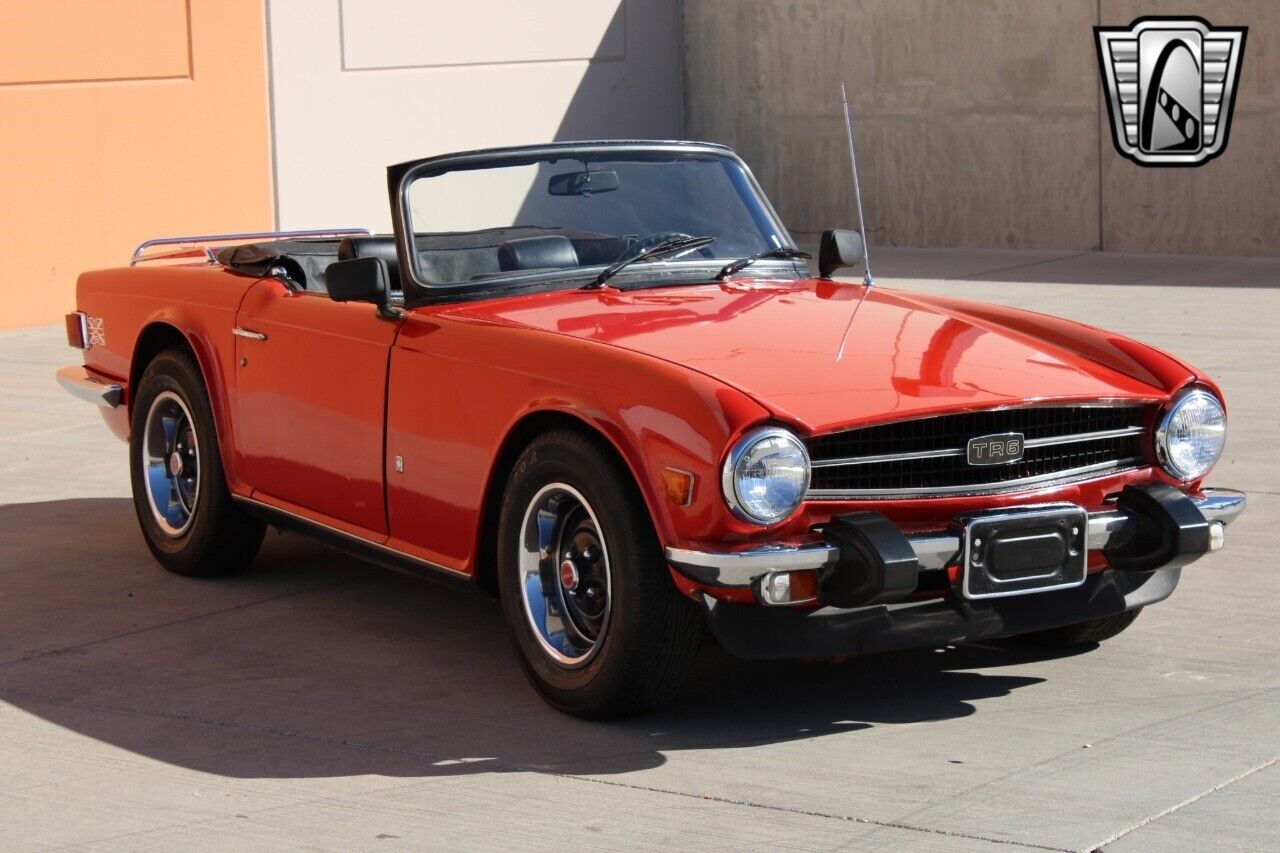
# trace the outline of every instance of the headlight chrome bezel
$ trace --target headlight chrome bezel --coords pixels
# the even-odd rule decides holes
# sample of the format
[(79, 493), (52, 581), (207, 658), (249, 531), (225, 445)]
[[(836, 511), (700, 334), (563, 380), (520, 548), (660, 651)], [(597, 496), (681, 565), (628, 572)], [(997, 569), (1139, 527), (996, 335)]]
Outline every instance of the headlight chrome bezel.
[[(1154, 440), (1156, 459), (1162, 470), (1171, 477), (1183, 483), (1191, 482), (1204, 477), (1213, 469), (1220, 460), (1226, 443), (1227, 423), (1225, 407), (1220, 398), (1204, 387), (1196, 386), (1183, 391), (1175, 397), (1169, 406), (1161, 414), (1155, 431)], [(1217, 408), (1221, 414), (1223, 428), (1222, 441), (1212, 462), (1199, 471), (1184, 471), (1175, 461), (1169, 450), (1169, 431), (1174, 416), (1185, 406), (1194, 401), (1207, 401)]]
[[(791, 430), (778, 426), (763, 426), (748, 431), (735, 443), (726, 458), (722, 470), (721, 482), (723, 498), (735, 516), (751, 524), (766, 527), (775, 525), (791, 517), (805, 501), (811, 480), (812, 468), (807, 448), (802, 440)], [(738, 490), (738, 467), (745, 457), (761, 442), (770, 439), (781, 439), (792, 445), (798, 450), (803, 463), (805, 473), (804, 484), (796, 501), (786, 512), (773, 517), (756, 516), (744, 504)]]

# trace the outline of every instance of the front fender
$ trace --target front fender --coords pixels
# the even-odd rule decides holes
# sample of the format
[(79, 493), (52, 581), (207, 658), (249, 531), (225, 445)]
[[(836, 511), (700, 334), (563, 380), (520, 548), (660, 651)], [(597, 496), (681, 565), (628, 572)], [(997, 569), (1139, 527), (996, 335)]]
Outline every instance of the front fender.
[[(415, 314), (407, 319), (392, 355), (388, 408), (387, 456), (401, 458), (403, 471), (395, 472), (393, 460), (387, 476), (391, 538), (408, 543), (422, 557), (466, 572), (474, 571), (483, 515), (490, 491), (504, 486), (493, 475), (509, 436), (528, 418), (539, 413), (558, 413), (596, 431), (614, 447), (634, 476), (663, 545), (694, 538), (732, 537), (733, 520), (720, 496), (719, 467), (727, 445), (744, 429), (769, 417), (769, 412), (742, 393), (697, 372), (628, 350), (535, 330), (454, 317)], [(665, 497), (660, 474), (669, 466), (695, 475), (694, 498), (688, 506), (675, 506)]]
[(1113, 332), (1071, 320), (1021, 309), (941, 296), (913, 294), (913, 298), (961, 317), (973, 323), (1024, 336), (1104, 366), (1121, 374), (1170, 394), (1193, 382), (1211, 387), (1221, 399), (1221, 392), (1213, 382), (1200, 371), (1168, 353), (1155, 347)]

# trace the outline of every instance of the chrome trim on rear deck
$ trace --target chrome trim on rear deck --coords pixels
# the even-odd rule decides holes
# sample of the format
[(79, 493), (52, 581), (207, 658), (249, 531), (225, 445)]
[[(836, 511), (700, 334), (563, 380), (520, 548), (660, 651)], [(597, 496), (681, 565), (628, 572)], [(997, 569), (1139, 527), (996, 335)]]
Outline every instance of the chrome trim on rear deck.
[[(216, 262), (217, 247), (199, 247), (201, 243), (220, 243), (317, 237), (367, 236), (371, 231), (363, 228), (337, 228), (284, 231), (251, 232), (154, 238), (139, 244), (131, 256), (130, 267), (142, 262), (177, 258), (189, 256), (190, 252), (198, 249), (204, 253), (209, 262)], [(157, 246), (173, 246), (186, 247), (187, 251), (165, 252), (143, 257), (143, 253), (148, 249)]]

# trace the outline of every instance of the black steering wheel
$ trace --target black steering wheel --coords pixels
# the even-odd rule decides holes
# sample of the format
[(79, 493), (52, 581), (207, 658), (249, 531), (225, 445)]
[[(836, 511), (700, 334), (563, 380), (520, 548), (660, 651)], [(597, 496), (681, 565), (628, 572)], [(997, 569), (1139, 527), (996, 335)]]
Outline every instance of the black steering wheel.
[[(667, 241), (683, 239), (693, 239), (693, 235), (678, 231), (663, 231), (653, 233), (638, 239), (628, 247), (615, 263), (635, 257), (647, 249)], [(708, 258), (714, 257), (706, 245), (697, 249), (698, 253)]]

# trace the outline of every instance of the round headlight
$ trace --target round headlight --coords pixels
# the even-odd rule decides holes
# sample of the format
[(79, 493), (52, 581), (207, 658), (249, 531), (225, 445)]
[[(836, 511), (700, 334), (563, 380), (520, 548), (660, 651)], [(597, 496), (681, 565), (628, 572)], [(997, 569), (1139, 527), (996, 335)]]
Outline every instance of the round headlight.
[(1221, 403), (1210, 393), (1201, 389), (1195, 389), (1178, 398), (1164, 415), (1156, 431), (1156, 449), (1159, 462), (1168, 473), (1179, 480), (1188, 481), (1202, 477), (1216, 464), (1222, 452), (1226, 437), (1226, 418)]
[(744, 520), (763, 525), (772, 524), (784, 519), (796, 509), (804, 498), (810, 479), (810, 463), (807, 451), (802, 442), (788, 430), (776, 427), (764, 427), (752, 431), (743, 436), (731, 451), (723, 469), (722, 486), (726, 500), (733, 511)]

